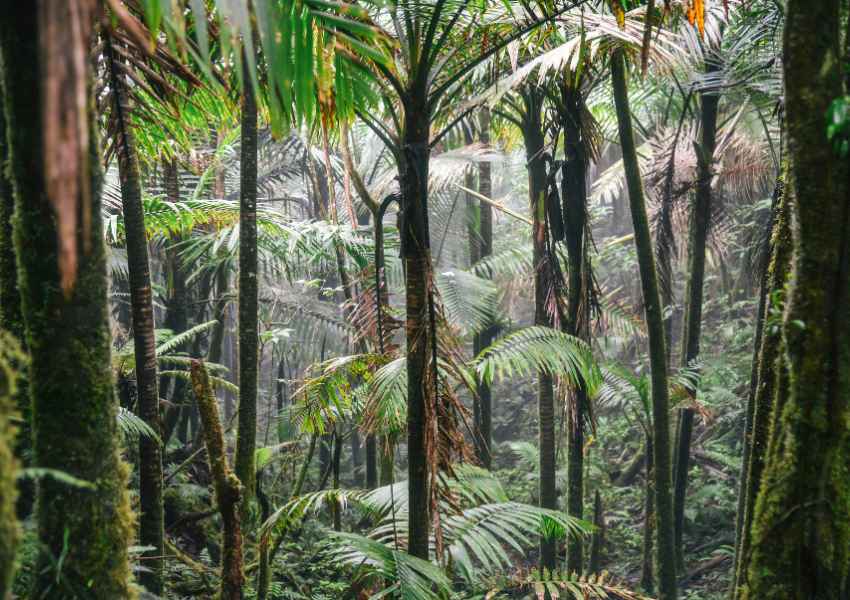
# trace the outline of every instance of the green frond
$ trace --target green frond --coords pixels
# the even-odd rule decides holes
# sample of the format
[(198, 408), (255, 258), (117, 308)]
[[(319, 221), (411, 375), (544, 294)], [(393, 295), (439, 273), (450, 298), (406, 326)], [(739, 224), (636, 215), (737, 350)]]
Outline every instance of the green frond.
[(154, 440), (161, 445), (161, 439), (154, 429), (150, 427), (147, 423), (128, 409), (118, 406), (117, 421), (119, 430), (127, 441), (129, 439), (136, 440), (143, 438)]
[(574, 382), (592, 379), (593, 359), (589, 348), (586, 343), (575, 337), (548, 327), (532, 326), (517, 331), (504, 337), (485, 349), (474, 359), (473, 364), (480, 379), (485, 382), (517, 376), (527, 376), (539, 371), (544, 371), (554, 376), (567, 378)]
[(552, 598), (560, 598), (565, 591), (568, 597), (577, 600), (651, 600), (647, 597), (636, 593), (624, 587), (615, 583), (606, 572), (595, 574), (580, 575), (575, 573), (565, 573), (558, 571), (541, 573), (535, 569), (527, 576), (509, 586), (491, 591), (492, 595), (500, 591), (507, 591), (515, 589), (530, 591), (540, 598), (547, 595)]

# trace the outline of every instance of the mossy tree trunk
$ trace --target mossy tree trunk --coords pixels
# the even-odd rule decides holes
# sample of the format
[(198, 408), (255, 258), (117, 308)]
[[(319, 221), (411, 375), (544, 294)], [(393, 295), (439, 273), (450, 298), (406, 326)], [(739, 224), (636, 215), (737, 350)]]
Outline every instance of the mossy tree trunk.
[[(716, 141), (719, 94), (715, 89), (700, 93), (700, 143), (697, 153), (697, 176), (695, 196), (690, 218), (689, 251), (689, 276), (687, 285), (681, 359), (682, 367), (692, 366), (699, 357), (702, 317), (703, 291), (705, 276), (706, 247), (712, 215), (712, 183), (714, 154)], [(688, 406), (679, 410), (674, 471), (674, 519), (677, 568), (684, 572), (683, 533), (685, 500), (690, 459), (690, 450), (694, 416), (694, 410)], [(717, 61), (709, 59), (706, 64), (706, 73), (711, 74), (720, 70)], [(696, 399), (696, 390), (688, 390), (691, 400)]]
[[(235, 459), (235, 473), (244, 486), (243, 512), (245, 516), (254, 498), (258, 371), (258, 261), (257, 238), (257, 106), (253, 88), (250, 81), (246, 81), (243, 90), (241, 112), (241, 154), (240, 207), (238, 303), (239, 357), (239, 401), (237, 437)], [(243, 67), (247, 72), (247, 59)]]
[(201, 361), (193, 360), (191, 366), (191, 377), (193, 390), (198, 406), (204, 434), (204, 439), (214, 487), (216, 503), (222, 519), (222, 546), (220, 600), (242, 600), (245, 581), (243, 566), (243, 538), (241, 526), (240, 503), (243, 486), (230, 468), (228, 463), (222, 426), (220, 421), (217, 401), (205, 366)]
[[(126, 83), (119, 71), (117, 54), (111, 45), (117, 42), (108, 36), (104, 45), (113, 100), (112, 119), (115, 124), (115, 143), (122, 202), (130, 289), (138, 414), (161, 438), (158, 379), (153, 301), (139, 166), (129, 120)], [(146, 436), (139, 436), (139, 543), (154, 548), (143, 556), (145, 569), (140, 576), (140, 581), (152, 594), (161, 595), (163, 590), (164, 523), (162, 454), (160, 441)]]
[(656, 563), (659, 600), (674, 600), (677, 596), (673, 511), (671, 488), (671, 466), (669, 420), (669, 394), (664, 325), (652, 244), (634, 138), (629, 104), (624, 54), (622, 49), (616, 49), (612, 56), (612, 79), (620, 140), (635, 237), (649, 345), (653, 431), (653, 452), (656, 523)]
[[(12, 182), (6, 168), (9, 158), (5, 112), (2, 108), (2, 94), (0, 94), (0, 330), (8, 332), (19, 346), (24, 347), (25, 333), (18, 282), (15, 246), (13, 232), (14, 198)], [(25, 464), (25, 458), (31, 452), (30, 405), (26, 384), (25, 363), (11, 365), (17, 373), (17, 382), (12, 400), (20, 417), (21, 425), (15, 440), (14, 453), (18, 460)], [(24, 519), (31, 515), (35, 494), (35, 486), (31, 479), (21, 478), (14, 483), (17, 488), (17, 513), (19, 518)]]
[(16, 481), (19, 467), (19, 462), (15, 455), (15, 446), (18, 429), (13, 421), (17, 414), (15, 402), (19, 377), (17, 367), (22, 361), (23, 355), (18, 341), (10, 332), (0, 329), (0, 599), (11, 598), (17, 548), (21, 537), (21, 532), (16, 513), (17, 491)]
[[(756, 379), (752, 395), (752, 417), (742, 471), (744, 475), (741, 490), (742, 499), (739, 517), (739, 535), (737, 544), (733, 586), (733, 597), (738, 597), (748, 569), (751, 546), (751, 531), (756, 502), (760, 487), (764, 466), (777, 393), (786, 396), (786, 391), (778, 388), (779, 376), (785, 365), (781, 355), (782, 342), (781, 328), (768, 326), (764, 328), (764, 323), (759, 347), (755, 349), (757, 366)], [(782, 311), (783, 295), (790, 273), (793, 244), (790, 226), (789, 201), (790, 189), (780, 191), (774, 209), (773, 224), (770, 239), (770, 261), (768, 265), (765, 285), (762, 295), (766, 305), (762, 319), (774, 318)]]
[[(534, 324), (540, 326), (552, 326), (546, 302), (552, 283), (549, 276), (550, 268), (548, 264), (546, 205), (547, 181), (546, 164), (544, 158), (544, 135), (542, 119), (543, 92), (536, 88), (528, 88), (522, 92), (523, 105), (522, 130), (527, 162), (530, 208), (532, 215), (534, 286)], [(538, 434), (539, 456), (539, 506), (549, 509), (557, 509), (556, 473), (555, 420), (553, 377), (548, 371), (539, 371), (538, 376)], [(540, 567), (551, 570), (556, 567), (556, 540), (543, 536), (540, 542)]]
[[(37, 523), (41, 552), (33, 586), (33, 597), (87, 597), (94, 591), (103, 598), (135, 598), (127, 549), (133, 538), (133, 520), (127, 492), (128, 470), (120, 458), (116, 416), (117, 407), (111, 374), (111, 343), (108, 319), (106, 253), (102, 235), (100, 158), (91, 99), (84, 113), (91, 136), (88, 160), (79, 163), (78, 181), (87, 181), (76, 200), (81, 213), (74, 231), (78, 249), (77, 278), (66, 294), (62, 287), (57, 221), (46, 189), (42, 111), (44, 80), (48, 71), (48, 60), (39, 47), (43, 27), (55, 31), (69, 24), (68, 5), (29, 2), (16, 4), (0, 23), (7, 122), (16, 124), (8, 133), (17, 216), (13, 232), (19, 249), (19, 283), (30, 364), (29, 369), (35, 467), (62, 471), (92, 484), (84, 488), (45, 478), (39, 486)], [(61, 577), (57, 576), (54, 564), (63, 555)], [(83, 40), (83, 52), (88, 52), (90, 40)], [(88, 67), (77, 77), (89, 77)]]
[(824, 116), (832, 100), (846, 93), (840, 45), (841, 3), (828, 0), (815, 1), (789, 0), (787, 4), (783, 54), (786, 137), (790, 173), (786, 182), (793, 243), (792, 276), (788, 290), (782, 330), (787, 377), (787, 399), (775, 403), (766, 459), (756, 502), (751, 535), (749, 564), (741, 597), (749, 600), (772, 598), (836, 600), (841, 597), (846, 578), (850, 548), (850, 428), (850, 321), (846, 317), (850, 277), (850, 165), (834, 151), (826, 136)]

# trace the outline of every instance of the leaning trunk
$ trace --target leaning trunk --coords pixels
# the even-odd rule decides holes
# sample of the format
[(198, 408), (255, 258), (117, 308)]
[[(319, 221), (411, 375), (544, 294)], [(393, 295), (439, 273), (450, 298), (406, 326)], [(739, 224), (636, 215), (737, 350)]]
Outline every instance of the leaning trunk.
[(669, 397), (664, 325), (652, 244), (634, 138), (628, 96), (624, 55), (622, 49), (616, 49), (612, 58), (612, 78), (620, 141), (632, 216), (649, 343), (653, 424), (654, 477), (656, 521), (657, 581), (660, 600), (674, 600), (677, 596), (673, 511), (671, 488), (671, 469), (669, 419)]
[[(122, 200), (131, 301), (138, 414), (161, 439), (159, 407), (159, 395), (153, 301), (139, 167), (134, 141), (130, 129), (126, 83), (120, 73), (112, 37), (107, 37), (105, 46), (113, 103), (112, 120), (116, 123), (115, 144)], [(140, 575), (140, 581), (152, 594), (161, 595), (163, 590), (164, 520), (163, 497), (163, 467), (160, 441), (146, 436), (139, 436), (139, 543), (153, 548), (143, 556), (146, 569)]]
[[(57, 470), (88, 482), (88, 487), (72, 486), (49, 477), (39, 484), (37, 525), (41, 559), (34, 570), (33, 597), (86, 596), (93, 589), (103, 598), (135, 598), (127, 549), (133, 537), (133, 520), (127, 490), (128, 470), (120, 458), (111, 362), (111, 342), (108, 318), (106, 252), (102, 237), (100, 157), (90, 96), (88, 106), (80, 107), (92, 144), (80, 157), (75, 174), (79, 192), (73, 199), (79, 218), (73, 230), (62, 235), (75, 237), (76, 251), (73, 255), (59, 246), (57, 215), (47, 191), (43, 155), (46, 142), (42, 108), (46, 101), (45, 83), (49, 74), (58, 72), (71, 82), (85, 81), (90, 75), (86, 59), (82, 58), (83, 71), (75, 71), (63, 58), (56, 45), (68, 56), (86, 55), (91, 47), (88, 37), (62, 45), (62, 37), (68, 35), (71, 3), (17, 3), (0, 23), (6, 96), (6, 121), (16, 125), (7, 132), (11, 155), (10, 170), (16, 201), (15, 237), (18, 242), (19, 287), (30, 359), (29, 370), (32, 409), (34, 464), (39, 468)], [(59, 276), (70, 257), (77, 256), (76, 277), (72, 282)], [(63, 556), (60, 579), (54, 567), (58, 556)], [(40, 42), (50, 47), (41, 52)]]

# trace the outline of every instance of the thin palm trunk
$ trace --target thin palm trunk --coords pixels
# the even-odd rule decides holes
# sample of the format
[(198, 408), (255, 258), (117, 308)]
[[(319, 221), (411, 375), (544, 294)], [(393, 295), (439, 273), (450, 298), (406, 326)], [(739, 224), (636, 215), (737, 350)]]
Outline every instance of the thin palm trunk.
[[(257, 415), (258, 359), (258, 274), (257, 223), (257, 108), (254, 90), (250, 81), (246, 81), (243, 89), (241, 113), (241, 143), (240, 204), (238, 304), (239, 354), (239, 403), (237, 436), (234, 472), (244, 486), (243, 515), (247, 515), (247, 511), (253, 502), (255, 483), (255, 459)], [(247, 59), (243, 61), (243, 68), (247, 71), (248, 65)]]
[[(67, 56), (88, 55), (91, 40), (85, 33), (75, 43), (61, 44), (69, 35), (69, 3), (26, 3), (17, 3), (0, 23), (0, 43), (2, 47), (6, 121), (16, 125), (8, 131), (11, 176), (16, 202), (15, 238), (18, 242), (18, 279), (29, 354), (29, 392), (32, 400), (34, 466), (60, 471), (90, 483), (86, 489), (46, 477), (38, 486), (37, 525), (40, 558), (34, 572), (32, 597), (86, 597), (92, 589), (103, 598), (135, 598), (127, 549), (133, 537), (133, 518), (127, 492), (127, 468), (120, 458), (116, 416), (117, 407), (111, 373), (111, 342), (108, 318), (106, 256), (102, 235), (100, 158), (93, 112), (81, 107), (91, 143), (73, 171), (80, 186), (75, 202), (81, 217), (72, 233), (77, 243), (75, 280), (61, 279), (62, 266), (72, 255), (60, 248), (56, 215), (52, 205), (60, 199), (48, 195), (45, 178), (43, 106), (46, 74), (66, 65), (54, 52), (42, 51), (41, 45), (53, 34), (52, 44), (60, 43)], [(89, 80), (88, 63), (82, 58), (83, 71), (64, 70), (65, 78), (75, 82)], [(61, 579), (53, 566), (58, 556), (62, 556)], [(79, 6), (82, 15), (94, 14)]]
[[(530, 88), (523, 92), (524, 111), (522, 132), (524, 140), (529, 183), (529, 197), (532, 220), (534, 281), (535, 325), (552, 326), (546, 303), (551, 286), (547, 250), (546, 189), (547, 176), (544, 156), (544, 134), (541, 118), (543, 97), (540, 91)], [(539, 371), (538, 377), (539, 505), (544, 508), (557, 509), (557, 496), (555, 476), (556, 466), (554, 393), (552, 375), (546, 371)], [(556, 540), (543, 535), (540, 542), (540, 566), (551, 571), (556, 567)]]
[[(589, 341), (588, 258), (586, 254), (585, 231), (587, 224), (586, 158), (581, 128), (582, 99), (579, 90), (566, 86), (563, 90), (561, 118), (564, 130), (565, 158), (562, 177), (565, 231), (569, 273), (567, 317), (563, 327), (566, 333)], [(588, 397), (586, 387), (583, 382), (579, 382), (570, 392), (568, 424), (568, 466), (567, 513), (577, 519), (583, 519), (584, 471), (584, 426), (586, 419)], [(568, 543), (567, 554), (567, 572), (581, 572), (583, 567), (583, 539), (575, 535)]]
[[(693, 366), (699, 357), (702, 316), (703, 294), (705, 271), (706, 248), (711, 219), (713, 161), (716, 141), (719, 94), (714, 89), (700, 93), (700, 126), (701, 136), (700, 149), (697, 153), (697, 175), (695, 200), (691, 215), (689, 247), (689, 277), (687, 286), (685, 314), (682, 337), (683, 342), (681, 360), (683, 367)], [(685, 500), (686, 495), (694, 415), (694, 410), (688, 406), (679, 411), (679, 424), (677, 428), (676, 452), (674, 470), (674, 518), (677, 565), (680, 572), (684, 571), (683, 533)], [(706, 74), (712, 74), (720, 68), (714, 60), (706, 62)], [(689, 390), (688, 395), (695, 401), (696, 390)]]
[(624, 55), (622, 49), (616, 49), (612, 57), (612, 78), (620, 141), (632, 216), (649, 343), (653, 424), (653, 451), (656, 523), (657, 581), (660, 600), (675, 600), (677, 595), (673, 511), (671, 488), (671, 466), (669, 420), (669, 397), (664, 325), (652, 244), (634, 138), (629, 105)]
[[(118, 162), (130, 286), (138, 414), (161, 438), (155, 330), (153, 300), (138, 159), (130, 127), (126, 84), (118, 69), (116, 54), (112, 47), (114, 40), (108, 37), (105, 46), (113, 103), (113, 119), (116, 123), (116, 154)], [(153, 547), (144, 558), (146, 569), (140, 576), (141, 583), (152, 593), (159, 595), (163, 589), (164, 523), (162, 454), (159, 440), (142, 435), (139, 440), (139, 497), (140, 503), (139, 540), (142, 545)]]

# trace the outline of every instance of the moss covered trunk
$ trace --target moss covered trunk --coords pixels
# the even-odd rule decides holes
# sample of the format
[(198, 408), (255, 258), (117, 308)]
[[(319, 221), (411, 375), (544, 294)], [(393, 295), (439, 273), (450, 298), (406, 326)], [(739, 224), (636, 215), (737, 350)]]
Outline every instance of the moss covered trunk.
[[(103, 239), (100, 200), (101, 175), (91, 100), (84, 112), (92, 141), (87, 160), (78, 164), (77, 181), (84, 182), (76, 199), (80, 217), (74, 230), (78, 250), (77, 275), (72, 288), (64, 294), (60, 277), (60, 260), (64, 260), (58, 244), (58, 223), (46, 189), (42, 113), (44, 85), (50, 55), (40, 53), (41, 27), (54, 31), (69, 21), (66, 4), (43, 5), (39, 3), (17, 3), (0, 23), (7, 122), (16, 124), (9, 130), (10, 164), (17, 211), (14, 233), (19, 252), (19, 281), (27, 345), (30, 355), (30, 386), (35, 466), (64, 472), (90, 483), (90, 487), (78, 487), (46, 477), (39, 485), (37, 527), (42, 550), (34, 582), (33, 597), (83, 597), (134, 598), (127, 549), (132, 540), (132, 518), (127, 491), (127, 470), (120, 458), (111, 364), (111, 342), (108, 321), (106, 255)], [(61, 574), (54, 567), (59, 556), (63, 556)], [(84, 52), (89, 52), (89, 40), (83, 38)], [(88, 67), (76, 77), (89, 77)]]
[[(126, 83), (119, 71), (117, 52), (113, 49), (114, 39), (107, 36), (105, 43), (105, 53), (112, 92), (112, 119), (115, 124), (115, 146), (118, 165), (123, 212), (130, 289), (138, 414), (161, 438), (158, 379), (153, 301), (139, 166), (129, 120)], [(161, 595), (163, 588), (164, 527), (162, 454), (160, 440), (140, 435), (139, 444), (139, 543), (154, 548), (142, 556), (145, 569), (140, 575), (140, 582), (152, 593)]]
[(14, 452), (17, 432), (13, 419), (17, 416), (15, 402), (19, 377), (17, 370), (22, 358), (22, 352), (16, 338), (7, 331), (0, 329), (0, 599), (11, 598), (17, 548), (20, 541), (21, 533), (16, 513), (16, 504), (18, 492), (16, 486), (19, 464)]
[[(243, 509), (247, 510), (253, 501), (255, 484), (255, 456), (257, 419), (258, 357), (258, 260), (257, 237), (257, 106), (251, 81), (246, 81), (243, 89), (241, 113), (241, 144), (240, 189), (238, 308), (239, 396), (238, 421), (235, 461), (235, 473), (244, 486)], [(247, 72), (247, 59), (242, 66)]]
[(612, 57), (612, 79), (620, 140), (635, 237), (649, 345), (653, 426), (654, 482), (656, 525), (657, 586), (660, 600), (675, 600), (677, 595), (671, 474), (669, 419), (669, 397), (664, 325), (652, 244), (634, 138), (630, 112), (623, 50), (616, 49)]
[(841, 65), (840, 2), (788, 0), (784, 37), (785, 124), (789, 167), (789, 214), (794, 246), (782, 331), (787, 373), (787, 400), (775, 404), (764, 470), (755, 507), (746, 580), (741, 596), (749, 600), (772, 598), (838, 600), (845, 584), (850, 548), (850, 428), (850, 322), (847, 318), (850, 266), (850, 162), (836, 154), (826, 136), (824, 116), (832, 100), (846, 92)]
[(191, 366), (191, 377), (193, 390), (199, 409), (204, 435), (204, 440), (213, 481), (216, 504), (222, 519), (222, 543), (220, 600), (242, 600), (245, 581), (243, 566), (243, 541), (240, 512), (240, 501), (243, 488), (239, 480), (229, 467), (222, 426), (219, 418), (218, 403), (212, 388), (206, 367), (201, 361), (193, 360)]
[[(692, 366), (699, 357), (702, 317), (703, 291), (705, 276), (706, 247), (712, 215), (712, 189), (713, 163), (716, 140), (719, 96), (717, 91), (710, 90), (701, 93), (700, 132), (701, 138), (697, 156), (697, 176), (695, 197), (690, 217), (689, 247), (689, 263), (681, 359), (682, 367)], [(694, 410), (688, 406), (679, 410), (679, 421), (677, 432), (674, 474), (674, 519), (677, 565), (680, 571), (684, 571), (683, 534), (685, 500), (690, 460), (690, 451), (694, 417)], [(708, 60), (706, 67), (707, 75), (716, 72), (720, 66), (713, 60)], [(688, 390), (691, 400), (696, 400), (696, 390)]]
[[(763, 330), (759, 346), (756, 350), (757, 372), (753, 391), (751, 424), (747, 442), (748, 450), (744, 455), (745, 463), (741, 466), (745, 473), (741, 489), (742, 500), (739, 517), (740, 532), (736, 550), (733, 597), (737, 598), (748, 568), (751, 548), (751, 531), (756, 501), (762, 477), (773, 415), (776, 394), (780, 391), (777, 386), (779, 376), (782, 340), (780, 327), (768, 327)], [(773, 224), (770, 239), (770, 257), (764, 289), (762, 293), (765, 303), (780, 302), (769, 307), (762, 318), (767, 320), (768, 314), (780, 311), (784, 300), (782, 296), (790, 274), (792, 245), (790, 221), (788, 192), (780, 191), (774, 209)]]

